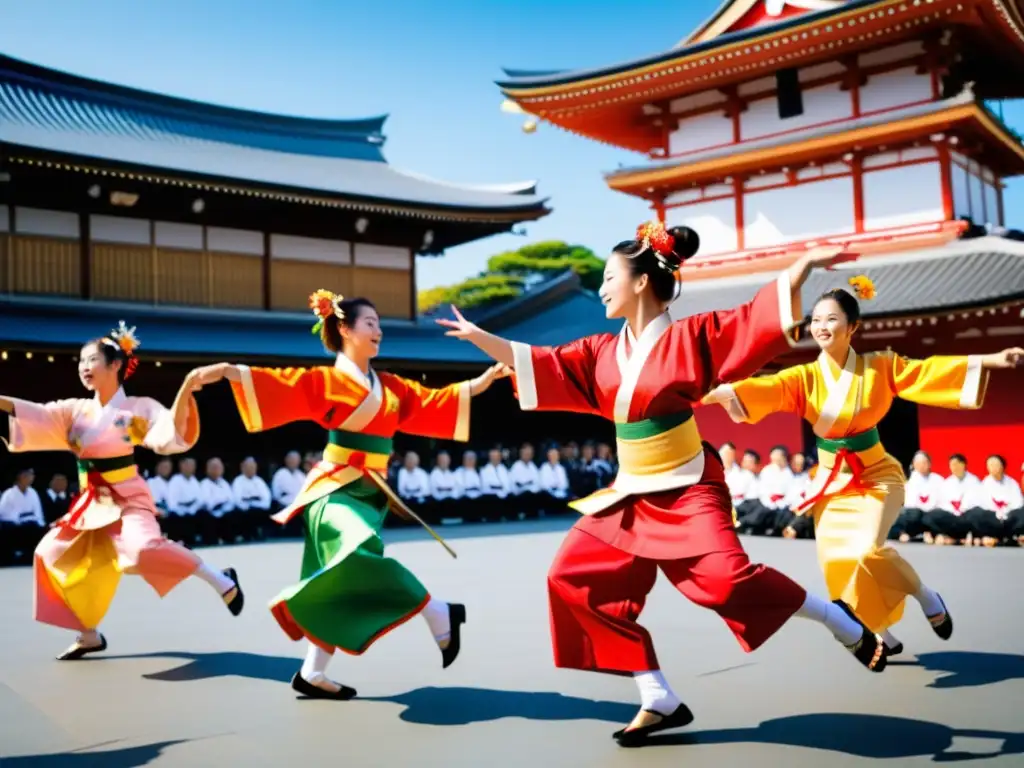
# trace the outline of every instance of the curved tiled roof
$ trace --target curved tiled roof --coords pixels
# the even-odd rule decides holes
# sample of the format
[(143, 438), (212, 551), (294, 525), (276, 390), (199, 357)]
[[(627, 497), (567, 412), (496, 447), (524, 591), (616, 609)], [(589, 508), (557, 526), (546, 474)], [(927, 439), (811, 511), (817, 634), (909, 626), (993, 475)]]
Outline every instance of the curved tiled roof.
[(0, 143), (82, 159), (95, 159), (137, 167), (254, 183), (262, 186), (427, 207), (537, 218), (547, 212), (533, 182), (489, 187), (440, 183), (390, 167), (382, 153), (384, 116), (353, 120), (329, 120), (298, 118), (220, 107), (90, 80), (0, 56)]

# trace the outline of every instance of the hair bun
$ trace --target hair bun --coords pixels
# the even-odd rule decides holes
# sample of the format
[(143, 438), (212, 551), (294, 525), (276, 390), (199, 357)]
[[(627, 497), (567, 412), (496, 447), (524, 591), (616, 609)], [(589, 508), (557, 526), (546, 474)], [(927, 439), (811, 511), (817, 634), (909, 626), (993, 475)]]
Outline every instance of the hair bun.
[(667, 231), (674, 238), (674, 252), (681, 263), (693, 257), (698, 252), (700, 245), (700, 239), (698, 233), (692, 228), (685, 226), (674, 226)]

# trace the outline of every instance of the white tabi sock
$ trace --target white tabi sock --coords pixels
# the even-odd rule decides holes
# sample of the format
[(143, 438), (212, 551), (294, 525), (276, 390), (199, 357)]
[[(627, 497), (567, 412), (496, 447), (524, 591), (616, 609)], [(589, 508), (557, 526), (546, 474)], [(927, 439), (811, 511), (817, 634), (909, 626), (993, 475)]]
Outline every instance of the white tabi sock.
[(822, 624), (831, 631), (835, 638), (848, 647), (856, 645), (861, 639), (863, 631), (860, 624), (852, 618), (842, 609), (833, 603), (811, 594), (807, 593), (804, 603), (798, 610), (795, 615), (815, 621)]
[(437, 644), (442, 648), (446, 647), (451, 636), (449, 603), (431, 598), (423, 609), (422, 614)]
[(921, 587), (913, 596), (919, 603), (926, 617), (930, 618), (942, 614), (945, 610), (938, 594), (927, 586), (922, 583)]
[(665, 716), (671, 715), (682, 703), (671, 688), (660, 670), (633, 673), (640, 693), (642, 709), (652, 711)]
[(235, 586), (234, 582), (227, 576), (223, 573), (210, 568), (207, 564), (201, 563), (194, 572), (193, 575), (199, 578), (212, 586), (217, 591), (218, 595), (224, 595)]
[(100, 646), (102, 642), (100, 634), (96, 629), (85, 631), (78, 635), (76, 642), (79, 646), (87, 648), (92, 648)]
[(881, 634), (884, 642), (890, 649), (897, 646), (901, 644), (901, 641), (897, 638), (890, 632), (888, 630), (884, 630)]
[(340, 685), (327, 678), (325, 672), (328, 665), (332, 658), (332, 655), (313, 643), (309, 643), (306, 657), (300, 671), (301, 677), (311, 684), (324, 690), (336, 693), (341, 689)]

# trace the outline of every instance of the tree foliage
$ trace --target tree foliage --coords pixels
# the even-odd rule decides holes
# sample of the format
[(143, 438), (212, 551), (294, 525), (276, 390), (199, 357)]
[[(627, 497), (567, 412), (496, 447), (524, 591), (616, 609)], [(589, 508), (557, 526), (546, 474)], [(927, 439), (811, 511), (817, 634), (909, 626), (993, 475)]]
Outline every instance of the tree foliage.
[(421, 291), (417, 297), (420, 312), (428, 312), (437, 307), (452, 304), (465, 309), (478, 309), (497, 302), (510, 300), (520, 295), (527, 284), (536, 280), (550, 279), (569, 270), (573, 271), (580, 277), (582, 286), (590, 290), (597, 290), (602, 278), (604, 263), (588, 248), (559, 241), (545, 241), (527, 245), (517, 250), (498, 254), (488, 259), (486, 272), (455, 285), (438, 287)]

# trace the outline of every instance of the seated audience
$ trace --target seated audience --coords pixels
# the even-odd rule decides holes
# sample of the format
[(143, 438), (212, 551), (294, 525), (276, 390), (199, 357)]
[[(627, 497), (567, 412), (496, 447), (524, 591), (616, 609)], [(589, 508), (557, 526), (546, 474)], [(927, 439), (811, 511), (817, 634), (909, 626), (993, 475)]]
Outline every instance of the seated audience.
[(511, 482), (508, 470), (502, 462), (502, 450), (497, 447), (490, 449), (488, 456), (488, 463), (480, 471), (480, 478), (482, 483), (481, 514), (479, 518), (489, 520), (499, 520), (504, 519), (509, 509), (508, 498), (511, 492)]
[(461, 519), (461, 507), (459, 503), (462, 492), (456, 472), (451, 469), (451, 458), (447, 451), (440, 451), (436, 457), (436, 463), (429, 476), (430, 503), (433, 508), (433, 517), (439, 521)]
[(418, 454), (412, 450), (405, 453), (403, 466), (399, 470), (397, 476), (396, 490), (399, 496), (412, 510), (425, 519), (430, 519), (430, 512), (428, 506), (431, 490), (429, 477), (424, 469), (419, 465), (420, 461)]
[(9, 562), (29, 562), (33, 551), (46, 529), (46, 523), (40, 498), (36, 490), (32, 487), (35, 477), (34, 469), (27, 468), (22, 470), (16, 475), (15, 485), (0, 494), (0, 559)]
[(42, 497), (42, 501), (44, 517), (47, 524), (53, 523), (68, 513), (72, 499), (72, 495), (69, 489), (68, 477), (59, 473), (52, 477), (48, 488)]
[(238, 528), (239, 522), (235, 513), (235, 503), (232, 487), (224, 478), (224, 467), (220, 458), (210, 458), (206, 464), (206, 477), (200, 482), (201, 496), (201, 510), (197, 517), (200, 533), (204, 544), (212, 544), (222, 542), (233, 543), (239, 534)]
[(736, 462), (736, 446), (730, 442), (726, 442), (719, 448), (719, 454), (722, 461), (726, 483), (729, 489), (732, 501), (734, 522), (739, 528), (739, 520), (745, 515), (751, 512), (752, 506), (757, 501), (757, 478), (753, 473), (746, 469), (741, 468)]
[(994, 546), (1007, 539), (1016, 539), (1017, 535), (1012, 529), (1021, 516), (1024, 505), (1024, 496), (1018, 483), (1006, 475), (1006, 461), (1001, 455), (990, 455), (986, 463), (987, 475), (981, 482), (975, 496), (976, 505), (964, 513), (974, 537), (979, 538), (985, 546)]
[(166, 515), (169, 511), (167, 501), (169, 493), (170, 481), (173, 471), (173, 460), (168, 457), (160, 457), (156, 464), (153, 476), (146, 480), (158, 511)]
[(963, 513), (977, 505), (977, 494), (980, 490), (980, 482), (977, 476), (967, 470), (967, 459), (961, 454), (953, 454), (949, 460), (950, 475), (943, 480), (940, 490), (939, 504), (924, 517), (924, 524), (927, 530), (931, 532), (935, 543), (940, 545), (951, 544), (965, 540), (971, 533), (970, 523)]
[(455, 477), (460, 493), (459, 502), (457, 506), (459, 512), (457, 516), (465, 520), (480, 520), (482, 513), (479, 501), (483, 493), (483, 483), (477, 468), (477, 454), (471, 450), (467, 450), (463, 453), (462, 464), (455, 472)]
[(257, 463), (253, 457), (247, 457), (240, 464), (241, 474), (232, 481), (232, 492), (237, 513), (237, 532), (246, 540), (262, 539), (268, 526), (275, 525), (269, 518), (272, 502), (272, 495), (270, 489), (264, 480), (257, 475)]
[(570, 489), (567, 471), (560, 461), (560, 450), (556, 447), (550, 447), (547, 452), (547, 460), (539, 470), (540, 487), (545, 497), (543, 507), (547, 514), (558, 514), (567, 511), (566, 505), (569, 499)]
[(926, 515), (938, 507), (942, 490), (944, 478), (937, 473), (932, 472), (930, 456), (923, 451), (918, 451), (913, 458), (911, 474), (906, 483), (904, 507), (889, 533), (889, 538), (906, 542), (917, 539), (929, 533), (925, 521)]
[(193, 457), (184, 457), (178, 461), (178, 473), (171, 478), (168, 485), (166, 504), (168, 513), (164, 519), (166, 533), (169, 538), (190, 547), (195, 544), (198, 533), (198, 520), (197, 515), (202, 505), (202, 492), (199, 481), (195, 475), (196, 463)]
[(524, 443), (520, 448), (518, 460), (514, 463), (509, 472), (512, 496), (512, 513), (518, 515), (520, 519), (538, 515), (540, 510), (541, 502), (540, 494), (541, 490), (539, 469), (534, 462), (534, 447), (529, 443)]

